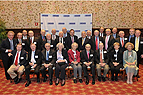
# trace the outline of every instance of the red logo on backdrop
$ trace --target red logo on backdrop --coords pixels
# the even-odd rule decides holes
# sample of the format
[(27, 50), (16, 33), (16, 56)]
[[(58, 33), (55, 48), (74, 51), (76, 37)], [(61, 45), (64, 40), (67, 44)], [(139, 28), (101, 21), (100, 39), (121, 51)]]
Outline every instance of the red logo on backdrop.
[(35, 22), (35, 26), (38, 26), (38, 22)]

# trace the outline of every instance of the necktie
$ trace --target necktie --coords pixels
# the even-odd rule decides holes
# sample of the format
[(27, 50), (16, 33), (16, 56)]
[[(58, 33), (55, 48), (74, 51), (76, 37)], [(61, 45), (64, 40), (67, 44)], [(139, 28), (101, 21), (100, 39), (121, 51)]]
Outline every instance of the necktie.
[(55, 35), (53, 35), (53, 40), (55, 40)]
[(124, 46), (124, 42), (122, 37), (122, 48)]
[(137, 36), (135, 46), (135, 50), (138, 51), (138, 38)]
[(16, 67), (18, 64), (18, 59), (19, 53), (18, 51), (16, 56), (15, 63)]
[(61, 39), (61, 44), (62, 42), (62, 37)]
[(49, 53), (47, 51), (47, 55), (46, 59), (47, 61), (49, 57)]
[(20, 38), (19, 41), (20, 45), (22, 42)]
[(13, 44), (13, 40), (10, 40), (10, 49), (13, 50), (14, 50)]
[(84, 43), (84, 39), (82, 37), (82, 46)]
[(44, 36), (42, 36), (43, 38), (43, 42), (45, 40)]
[(87, 52), (88, 58), (89, 60), (89, 52)]
[(74, 43), (74, 37), (72, 37), (72, 43)]
[(98, 50), (98, 41), (96, 36), (96, 50)]
[(32, 43), (32, 38), (30, 38), (30, 43)]
[(106, 39), (105, 48), (107, 51), (108, 40), (108, 36), (106, 36)]
[(100, 53), (100, 63), (103, 63), (102, 56), (102, 50)]

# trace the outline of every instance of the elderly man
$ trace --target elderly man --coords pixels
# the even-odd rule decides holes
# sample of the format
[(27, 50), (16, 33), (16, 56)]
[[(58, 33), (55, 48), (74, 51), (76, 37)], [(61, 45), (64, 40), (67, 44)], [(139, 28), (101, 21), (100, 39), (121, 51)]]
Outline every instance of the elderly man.
[(66, 28), (64, 27), (62, 28), (63, 34), (64, 39), (66, 37), (71, 35), (68, 33)]
[(93, 38), (92, 37), (92, 33), (89, 29), (86, 34), (88, 35), (86, 37), (89, 39)]
[(25, 40), (22, 39), (22, 33), (18, 32), (20, 33), (17, 33), (17, 44), (21, 44), (23, 49), (25, 50)]
[(99, 36), (103, 37), (107, 35), (104, 33), (104, 27), (100, 27), (99, 32), (100, 30), (100, 32)]
[(65, 47), (65, 38), (62, 36), (64, 35), (63, 31), (61, 31), (59, 32), (59, 36), (60, 37), (56, 38), (56, 44), (60, 43), (64, 44)]
[(92, 50), (94, 50), (94, 51), (99, 49), (99, 43), (101, 43), (102, 42), (103, 44), (103, 39), (100, 35), (99, 37), (99, 31), (97, 30), (94, 31), (94, 36), (92, 37), (91, 42)]
[(53, 40), (57, 40), (55, 39), (59, 36), (56, 35), (56, 29), (52, 29), (51, 33), (52, 31), (51, 39)]
[(2, 40), (2, 42), (0, 46), (1, 54), (2, 59), (5, 70), (5, 75), (7, 80), (11, 79), (10, 78), (9, 73), (8, 75), (7, 71), (9, 68), (11, 64), (9, 64), (9, 60), (8, 53), (12, 52), (12, 49), (13, 51), (16, 47), (16, 40), (13, 38), (15, 33), (13, 31), (9, 31), (7, 35), (9, 37), (7, 38)]
[(104, 47), (103, 43), (100, 43), (99, 45), (99, 49), (95, 51), (95, 58), (94, 58), (96, 63), (96, 67), (98, 75), (98, 81), (101, 81), (101, 68), (104, 68), (104, 70), (102, 78), (103, 82), (107, 81), (105, 79), (107, 73), (109, 69), (109, 64), (108, 66), (109, 62), (109, 56), (107, 55), (107, 51), (102, 48)]
[(131, 38), (134, 37), (135, 37), (135, 29), (133, 28), (132, 27), (129, 31), (129, 36), (127, 36), (128, 40), (128, 42), (131, 42)]
[(85, 49), (85, 45), (89, 43), (89, 39), (87, 38), (86, 37), (86, 32), (84, 31), (83, 30), (81, 34), (82, 38), (81, 36), (78, 41), (79, 45), (78, 49), (80, 50), (78, 51), (81, 51)]
[[(21, 80), (22, 79), (21, 76), (23, 73), (24, 69), (26, 65), (26, 51), (24, 50), (22, 50), (22, 45), (20, 44), (18, 44), (16, 48), (16, 50), (14, 50), (10, 53), (8, 53), (8, 57), (9, 56), (12, 63), (12, 64), (8, 70), (7, 71), (9, 75), (10, 75), (13, 80), (14, 78), (14, 81), (17, 85)], [(18, 75), (14, 72), (17, 71), (18, 73)]]
[(27, 40), (28, 36), (27, 38), (27, 31), (25, 30), (22, 31), (23, 37), (22, 38), (23, 40)]
[(113, 33), (110, 35), (114, 37), (114, 39), (118, 38), (119, 36), (117, 33), (117, 28), (115, 26), (112, 30)]

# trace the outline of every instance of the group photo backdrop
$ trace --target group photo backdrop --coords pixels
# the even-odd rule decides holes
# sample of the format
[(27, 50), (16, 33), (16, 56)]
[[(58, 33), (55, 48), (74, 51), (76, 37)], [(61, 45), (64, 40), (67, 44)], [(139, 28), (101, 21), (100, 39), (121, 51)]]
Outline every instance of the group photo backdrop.
[(92, 31), (92, 14), (49, 14), (43, 13), (45, 14), (41, 14), (41, 31), (42, 29), (46, 30), (46, 33), (51, 33), (51, 31), (53, 28), (56, 29), (57, 33), (56, 31), (57, 35), (59, 31), (62, 31), (62, 28), (65, 27), (66, 27), (68, 32), (71, 30), (69, 29), (74, 29), (76, 36), (77, 34), (79, 38), (81, 36), (81, 32), (83, 31), (87, 31), (88, 30)]

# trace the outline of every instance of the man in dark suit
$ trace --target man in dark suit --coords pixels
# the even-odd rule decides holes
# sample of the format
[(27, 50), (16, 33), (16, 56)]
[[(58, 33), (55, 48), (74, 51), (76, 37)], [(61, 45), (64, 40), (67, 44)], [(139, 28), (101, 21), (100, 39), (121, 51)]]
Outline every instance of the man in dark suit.
[(107, 35), (104, 33), (104, 27), (100, 27), (99, 32), (100, 30), (100, 32), (99, 36), (103, 37)]
[(114, 37), (114, 39), (118, 38), (119, 36), (117, 33), (117, 28), (115, 26), (112, 30), (113, 33), (110, 35)]
[(53, 65), (55, 64), (56, 60), (56, 58), (55, 51), (50, 49), (50, 45), (51, 44), (47, 43), (45, 45), (46, 51), (45, 49), (41, 51), (43, 52), (41, 52), (42, 54), (42, 68), (41, 66), (40, 70), (42, 73), (42, 75), (43, 79), (44, 77), (43, 82), (46, 82), (47, 78), (45, 69), (46, 70), (48, 67), (48, 73), (50, 81), (50, 85), (54, 84), (53, 83), (52, 81), (53, 73)]
[(23, 36), (22, 37), (23, 40), (27, 40), (28, 36), (27, 37), (27, 32), (28, 31), (24, 30), (22, 32)]
[(129, 36), (127, 36), (128, 40), (128, 42), (131, 42), (131, 38), (134, 37), (135, 37), (135, 29), (133, 28), (132, 27), (129, 31)]
[(90, 45), (91, 43), (92, 50), (94, 50), (94, 51), (99, 49), (99, 43), (103, 43), (103, 39), (100, 35), (99, 37), (99, 32), (100, 31), (96, 30), (94, 31), (94, 35), (91, 40)]
[[(11, 60), (11, 64), (12, 64), (8, 70), (7, 71), (9, 75), (10, 75), (13, 80), (14, 78), (14, 81), (17, 85), (21, 80), (22, 79), (21, 76), (23, 74), (25, 66), (26, 66), (26, 51), (22, 49), (22, 45), (20, 44), (18, 44), (16, 48), (16, 50), (14, 50), (10, 53), (8, 53), (8, 57), (9, 56)], [(17, 71), (18, 73), (18, 75), (14, 72)]]
[(92, 77), (93, 78), (92, 81), (93, 86), (95, 83), (95, 70), (94, 57), (94, 52), (95, 51), (91, 50), (91, 45), (90, 44), (86, 44), (85, 49), (86, 50), (84, 50), (80, 53), (81, 61), (83, 65), (84, 77), (86, 77), (86, 85), (90, 84), (89, 83), (89, 77), (88, 79), (89, 75), (87, 69), (87, 67), (91, 67)]
[(25, 49), (25, 40), (22, 39), (22, 33), (18, 32), (20, 33), (17, 33), (17, 37), (16, 41), (17, 39), (17, 44), (21, 44), (22, 45), (22, 49), (26, 50)]
[(46, 41), (46, 38), (45, 33), (46, 33), (44, 29), (42, 29), (40, 33), (41, 34), (38, 38), (38, 42), (40, 47), (39, 46), (39, 50), (42, 50), (43, 48), (44, 41)]
[(87, 34), (86, 38), (91, 39), (92, 37), (92, 33), (89, 29), (86, 34)]
[(126, 38), (124, 38), (124, 34), (125, 36), (124, 31), (120, 31), (119, 34), (119, 38), (116, 39), (116, 40), (120, 45), (120, 50), (123, 52), (126, 50), (125, 45), (128, 41), (128, 39)]
[(65, 47), (65, 38), (63, 36), (64, 32), (63, 34), (63, 31), (60, 31), (59, 33), (59, 37), (56, 38), (56, 46), (58, 43), (62, 43)]
[(28, 33), (29, 37), (27, 38), (26, 43), (25, 49), (28, 53), (30, 50), (30, 44), (33, 43), (35, 44), (37, 48), (35, 49), (39, 49), (40, 47), (36, 37), (34, 37), (34, 33), (31, 29)]
[(55, 39), (59, 36), (56, 35), (56, 29), (52, 29), (51, 34), (52, 32), (51, 39), (53, 40), (57, 40)]
[(78, 38), (75, 34), (74, 36), (74, 30), (72, 28), (70, 31), (70, 36), (65, 38), (66, 46), (67, 51), (68, 50), (71, 49), (71, 44), (74, 42), (78, 43)]
[(46, 38), (46, 40), (42, 43), (45, 43), (41, 46), (43, 46), (43, 49), (41, 50), (45, 49), (45, 44), (48, 43), (51, 45), (50, 49), (56, 50), (56, 40), (52, 40), (51, 38), (51, 34), (47, 33)]
[(36, 46), (33, 42), (30, 46), (31, 49), (28, 54), (28, 64), (25, 69), (26, 78), (27, 82), (25, 85), (25, 87), (29, 86), (31, 83), (30, 76), (29, 78), (30, 70), (33, 69), (34, 69), (34, 73), (37, 74), (37, 82), (40, 82), (40, 75), (39, 71), (41, 64), (41, 50), (36, 50)]
[(98, 75), (98, 81), (101, 81), (101, 68), (104, 68), (104, 70), (102, 78), (103, 82), (107, 81), (105, 79), (107, 73), (109, 69), (109, 64), (108, 66), (109, 62), (109, 56), (107, 55), (107, 51), (105, 50), (103, 50), (104, 45), (102, 44), (104, 43), (100, 43), (99, 45), (99, 49), (95, 51), (95, 58), (94, 58), (96, 63), (96, 67)]
[(69, 32), (66, 31), (68, 30), (64, 27), (62, 28), (63, 34), (64, 39), (65, 38), (70, 36)]
[(14, 37), (14, 32), (13, 31), (9, 31), (7, 35), (9, 37), (3, 40), (2, 41), (0, 48), (1, 52), (2, 61), (5, 69), (5, 75), (7, 80), (11, 79), (10, 78), (9, 73), (8, 75), (7, 71), (11, 65), (9, 62), (9, 60), (8, 53), (12, 52), (12, 49), (13, 51), (16, 47), (16, 39), (12, 38)]
[(109, 52), (113, 49), (113, 45), (115, 41), (114, 37), (109, 34), (111, 34), (111, 30), (110, 29), (106, 29), (106, 36), (103, 37), (103, 42), (105, 46), (105, 51), (106, 49), (108, 53)]
[(81, 34), (82, 38), (81, 36), (78, 41), (79, 45), (78, 47), (79, 51), (81, 51), (85, 49), (85, 45), (89, 43), (89, 39), (87, 38), (86, 37), (86, 32), (84, 31), (83, 30)]

